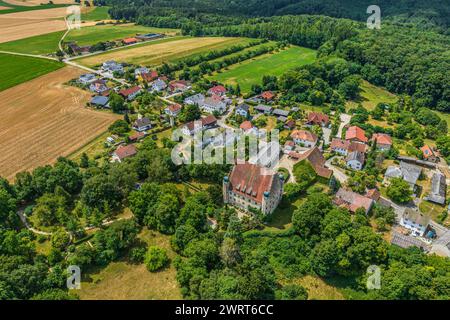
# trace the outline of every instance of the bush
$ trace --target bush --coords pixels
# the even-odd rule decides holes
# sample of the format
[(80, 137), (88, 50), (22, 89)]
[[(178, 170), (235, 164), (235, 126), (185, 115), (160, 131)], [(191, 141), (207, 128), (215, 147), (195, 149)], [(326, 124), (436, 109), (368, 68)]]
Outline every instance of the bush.
[(143, 263), (145, 258), (146, 253), (146, 249), (142, 247), (135, 247), (137, 248), (133, 248), (130, 252), (130, 254), (129, 258), (132, 263), (137, 263), (135, 264)]
[(149, 247), (147, 252), (145, 256), (145, 264), (147, 268), (150, 272), (154, 272), (160, 270), (166, 266), (169, 262), (169, 259), (165, 250), (159, 247), (155, 246), (150, 246), (152, 247)]

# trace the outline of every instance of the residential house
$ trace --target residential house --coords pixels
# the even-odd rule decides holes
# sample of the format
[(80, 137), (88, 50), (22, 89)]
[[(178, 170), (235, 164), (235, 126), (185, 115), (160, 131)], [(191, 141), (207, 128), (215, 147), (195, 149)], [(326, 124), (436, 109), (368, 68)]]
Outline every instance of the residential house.
[(203, 104), (205, 100), (205, 96), (203, 94), (199, 93), (188, 97), (184, 99), (184, 103), (187, 104), (192, 105), (196, 105), (200, 106)]
[(153, 70), (153, 71), (142, 73), (139, 78), (142, 81), (147, 83), (151, 83), (157, 79), (158, 77), (158, 72)]
[(294, 150), (295, 146), (295, 145), (294, 141), (290, 140), (287, 140), (285, 143), (284, 148), (286, 152), (289, 152)]
[(330, 123), (328, 115), (325, 114), (320, 112), (311, 112), (308, 114), (308, 118), (306, 122), (307, 125), (311, 126), (315, 125), (323, 127), (328, 127)]
[(427, 195), (423, 198), (428, 201), (436, 203), (441, 205), (445, 205), (446, 201), (446, 176), (439, 172), (434, 172), (431, 181), (431, 189), (428, 195)]
[(343, 140), (338, 138), (333, 138), (331, 143), (330, 146), (331, 150), (341, 155), (347, 156), (349, 154), (348, 153), (356, 151), (364, 153), (367, 151), (367, 146), (364, 144), (347, 140)]
[(74, 55), (81, 55), (85, 54), (90, 53), (91, 47), (92, 46), (79, 46), (75, 43), (70, 43), (68, 46), (72, 51)]
[(376, 145), (377, 148), (383, 151), (385, 151), (389, 150), (392, 146), (392, 139), (390, 135), (382, 133), (375, 133), (374, 135), (373, 133), (372, 139)]
[(134, 129), (139, 132), (142, 132), (151, 129), (152, 126), (151, 123), (150, 119), (146, 117), (144, 117), (137, 119), (133, 124), (133, 129)]
[(135, 99), (137, 95), (141, 92), (141, 88), (138, 86), (133, 86), (133, 87), (122, 89), (119, 92), (119, 94), (129, 101), (131, 101)]
[(186, 91), (190, 89), (191, 89), (191, 87), (190, 83), (184, 80), (174, 80), (169, 83), (169, 90), (173, 93), (185, 92)]
[(291, 130), (295, 128), (296, 127), (296, 123), (295, 120), (291, 120), (293, 119), (286, 121), (283, 127), (288, 130)]
[(433, 150), (428, 145), (424, 145), (420, 150), (422, 151), (423, 156), (423, 160), (433, 162), (437, 162), (439, 159), (435, 154)]
[(211, 95), (224, 96), (227, 92), (226, 88), (224, 86), (220, 85), (216, 85), (208, 90), (208, 94)]
[(106, 85), (106, 81), (104, 80), (99, 80), (96, 80), (90, 84), (89, 89), (92, 93), (93, 92), (100, 94), (103, 92), (108, 90), (109, 89)]
[(265, 101), (267, 102), (271, 101), (275, 98), (275, 94), (271, 91), (265, 91), (261, 93), (259, 97)]
[(166, 89), (167, 87), (167, 85), (165, 81), (161, 79), (156, 79), (151, 85), (151, 89), (150, 87), (149, 91), (156, 92), (160, 92)]
[(290, 136), (297, 145), (301, 145), (310, 148), (316, 145), (318, 138), (314, 133), (304, 130), (293, 130)]
[(225, 102), (222, 101), (221, 97), (216, 95), (212, 95), (211, 97), (206, 97), (202, 105), (200, 105), (201, 110), (205, 112), (212, 113), (216, 112), (220, 114), (221, 114), (226, 110), (226, 106)]
[(129, 37), (131, 38), (126, 38), (122, 40), (123, 44), (126, 45), (134, 44), (138, 42), (138, 38), (137, 40), (135, 37)]
[(406, 249), (412, 247), (417, 247), (426, 252), (430, 250), (429, 246), (424, 242), (417, 238), (407, 235), (401, 233), (396, 231), (392, 232), (391, 240), (391, 244), (396, 245), (402, 248)]
[(426, 232), (430, 222), (430, 217), (427, 216), (418, 211), (408, 208), (406, 208), (400, 220), (400, 225), (406, 228), (411, 231), (414, 236), (424, 236)]
[(368, 214), (373, 206), (375, 202), (374, 200), (370, 198), (351, 191), (340, 188), (333, 199), (333, 203), (338, 206), (343, 207), (354, 213), (360, 208), (363, 208), (366, 214)]
[(415, 165), (407, 163), (408, 162), (401, 161), (399, 166), (392, 165), (387, 168), (385, 174), (385, 179), (384, 184), (388, 184), (390, 179), (395, 178), (403, 178), (410, 186), (413, 191), (415, 191), (417, 180), (419, 179), (422, 169)]
[(284, 110), (280, 109), (277, 109), (273, 110), (272, 114), (277, 117), (283, 117), (287, 118), (289, 115), (289, 111)]
[(148, 68), (146, 67), (139, 67), (135, 69), (134, 73), (136, 77), (137, 77), (150, 72)]
[(125, 159), (133, 156), (137, 154), (137, 150), (135, 146), (132, 144), (128, 144), (130, 145), (122, 145), (118, 147), (115, 151), (112, 156), (112, 162), (121, 162)]
[(247, 211), (251, 208), (261, 211), (265, 215), (270, 214), (276, 209), (282, 197), (284, 184), (280, 175), (271, 170), (255, 164), (247, 163), (236, 164), (233, 168), (229, 176), (225, 176), (223, 180), (223, 197), (224, 203), (231, 205), (239, 209)]
[(239, 115), (243, 117), (247, 118), (249, 114), (249, 105), (242, 103), (237, 106), (235, 110), (235, 114)]
[(318, 148), (319, 147), (315, 147), (303, 153), (299, 153), (291, 151), (288, 154), (290, 158), (295, 159), (301, 161), (305, 160), (308, 161), (315, 171), (317, 175), (321, 177), (326, 179), (330, 179), (333, 174), (333, 171), (324, 166), (326, 161), (322, 153)]
[(252, 108), (256, 111), (260, 113), (263, 113), (267, 115), (271, 114), (273, 109), (271, 106), (263, 105), (260, 104)]
[(205, 117), (198, 120), (187, 123), (185, 125), (182, 129), (182, 132), (187, 135), (193, 135), (199, 131), (201, 130), (205, 130), (213, 128), (217, 126), (217, 120), (213, 115), (209, 115)]
[(137, 132), (129, 136), (129, 138), (128, 138), (130, 142), (136, 142), (144, 138), (145, 137), (145, 133), (143, 132)]
[(252, 123), (249, 121), (245, 121), (241, 123), (240, 128), (242, 130), (245, 132), (251, 130), (253, 127)]
[(173, 117), (177, 117), (181, 111), (182, 109), (181, 105), (179, 104), (172, 104), (165, 108), (165, 113), (170, 116)]
[(352, 126), (348, 128), (346, 132), (345, 139), (348, 140), (363, 143), (367, 143), (368, 140), (366, 136), (365, 135), (365, 131), (359, 127), (357, 126)]
[(81, 84), (86, 85), (90, 84), (95, 81), (96, 81), (96, 75), (91, 73), (87, 73), (89, 74), (84, 74), (79, 77), (78, 82)]
[(112, 60), (110, 60), (103, 63), (102, 66), (103, 71), (113, 73), (115, 72), (120, 73), (122, 74), (124, 71), (123, 65)]
[(108, 103), (109, 99), (108, 97), (102, 96), (95, 96), (89, 101), (90, 105), (97, 107), (105, 108), (109, 107)]
[(365, 161), (365, 156), (363, 152), (355, 151), (351, 151), (353, 152), (348, 153), (346, 160), (346, 165), (354, 170), (361, 170), (364, 165)]

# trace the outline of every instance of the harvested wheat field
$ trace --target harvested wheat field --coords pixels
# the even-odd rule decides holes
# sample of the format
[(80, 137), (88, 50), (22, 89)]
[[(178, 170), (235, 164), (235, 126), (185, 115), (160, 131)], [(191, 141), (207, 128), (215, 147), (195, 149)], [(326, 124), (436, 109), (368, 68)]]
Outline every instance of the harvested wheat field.
[(70, 67), (65, 67), (56, 71), (6, 90), (0, 93), (0, 155), (0, 175), (12, 180), (16, 173), (54, 162), (60, 156), (66, 156), (84, 145), (106, 130), (111, 123), (120, 117), (111, 113), (91, 110), (83, 107), (90, 97), (89, 93), (80, 89), (64, 85), (69, 80), (78, 77), (83, 71)]
[(153, 65), (159, 65), (165, 62), (205, 50), (213, 50), (223, 46), (233, 45), (237, 42), (242, 41), (242, 38), (207, 37), (200, 38), (188, 38), (169, 41), (165, 40), (157, 43), (150, 43), (146, 45), (136, 46), (131, 48), (127, 48), (76, 60), (80, 63), (87, 66), (96, 66), (107, 60), (112, 60), (150, 66)]

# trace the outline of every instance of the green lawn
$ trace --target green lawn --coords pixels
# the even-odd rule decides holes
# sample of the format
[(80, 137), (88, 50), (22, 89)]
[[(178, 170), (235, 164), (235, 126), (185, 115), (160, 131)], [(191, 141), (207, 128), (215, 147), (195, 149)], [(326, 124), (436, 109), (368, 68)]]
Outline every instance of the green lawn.
[(81, 16), (81, 20), (84, 21), (93, 21), (110, 19), (110, 17), (108, 13), (109, 7), (105, 6), (103, 7), (96, 7), (92, 10), (86, 13), (82, 13)]
[(67, 4), (45, 4), (37, 6), (20, 6), (7, 3), (0, 0), (0, 6), (7, 7), (11, 8), (10, 9), (0, 10), (0, 15), (4, 14), (27, 11), (39, 10), (56, 8), (61, 7), (70, 6)]
[(0, 44), (0, 50), (14, 52), (32, 54), (48, 54), (56, 52), (58, 49), (58, 45), (59, 41), (63, 35), (65, 31), (59, 31), (57, 32), (35, 36), (23, 39), (8, 42)]
[(238, 82), (243, 93), (249, 92), (252, 84), (260, 84), (263, 76), (266, 75), (272, 75), (279, 76), (288, 70), (296, 67), (314, 62), (316, 58), (316, 51), (311, 49), (295, 46), (291, 46), (291, 47), (283, 51), (271, 54), (266, 54), (229, 67), (228, 69), (208, 77), (211, 80), (216, 80), (222, 83), (236, 85)]
[(159, 28), (147, 27), (130, 24), (126, 24), (122, 25), (101, 25), (89, 27), (84, 27), (77, 30), (73, 30), (66, 36), (65, 41), (67, 42), (72, 41), (76, 41), (78, 45), (89, 45), (104, 41), (116, 40), (134, 36), (139, 33), (143, 34), (148, 33), (158, 33), (173, 34), (178, 32), (178, 29)]
[(3, 71), (0, 74), (0, 91), (1, 91), (19, 84), (30, 80), (58, 69), (64, 66), (64, 64), (56, 61), (22, 56), (17, 56), (0, 53), (0, 69)]
[(380, 87), (375, 86), (364, 80), (361, 85), (361, 90), (360, 94), (361, 98), (357, 101), (347, 101), (347, 108), (352, 108), (356, 107), (359, 102), (368, 110), (373, 110), (377, 104), (382, 102), (387, 103), (393, 103), (397, 101), (397, 97), (385, 89)]

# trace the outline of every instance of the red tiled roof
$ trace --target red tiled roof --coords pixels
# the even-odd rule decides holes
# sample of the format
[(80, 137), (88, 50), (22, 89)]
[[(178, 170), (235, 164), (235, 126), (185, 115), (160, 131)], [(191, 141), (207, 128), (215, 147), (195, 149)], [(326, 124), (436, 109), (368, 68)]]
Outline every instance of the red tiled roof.
[(358, 152), (365, 153), (367, 149), (367, 145), (351, 141), (348, 148), (348, 152), (352, 152), (356, 151)]
[(350, 142), (346, 140), (344, 140), (337, 138), (333, 138), (330, 147), (332, 148), (330, 149), (335, 149), (335, 148), (348, 150), (349, 146), (350, 146)]
[(129, 136), (129, 140), (132, 141), (136, 141), (143, 138), (145, 135), (145, 133), (143, 132), (137, 132)]
[(251, 122), (249, 121), (245, 121), (240, 125), (240, 129), (244, 130), (245, 131), (252, 129), (253, 126)]
[(291, 134), (290, 136), (294, 139), (304, 140), (307, 141), (312, 142), (316, 142), (318, 138), (316, 135), (308, 131), (304, 130), (294, 130)]
[(265, 100), (272, 100), (275, 96), (275, 94), (273, 92), (269, 91), (265, 91), (261, 93), (260, 97), (264, 99)]
[(275, 174), (267, 169), (250, 163), (245, 163), (243, 164), (236, 164), (232, 170), (230, 177), (230, 187), (234, 193), (238, 194), (247, 198), (249, 198), (261, 204), (264, 192), (271, 190), (272, 186), (273, 178)]
[(131, 38), (127, 38), (123, 39), (123, 42), (127, 44), (134, 43), (138, 41), (136, 38), (132, 37)]
[(289, 141), (286, 141), (285, 145), (290, 146), (295, 146), (295, 143), (291, 140), (287, 140)]
[[(199, 119), (201, 120), (196, 120), (196, 121), (200, 121), (202, 126), (205, 126), (213, 124), (217, 122), (217, 119), (212, 115), (207, 115), (209, 116)], [(194, 130), (195, 125), (195, 121), (190, 121), (192, 122), (190, 122), (186, 124), (187, 128), (191, 131)]]
[(149, 73), (145, 73), (141, 74), (143, 80), (147, 82), (151, 82), (157, 79), (158, 77), (158, 72), (156, 71), (150, 71)]
[(365, 135), (365, 131), (357, 126), (352, 126), (347, 129), (345, 139), (348, 140), (355, 140), (355, 139), (365, 143), (369, 140), (367, 138)]
[(373, 203), (373, 200), (367, 197), (361, 195), (354, 192), (350, 191), (340, 188), (336, 194), (335, 198), (333, 201), (336, 205), (341, 206), (348, 208), (351, 212), (355, 212), (359, 208), (364, 208), (367, 214)]
[(218, 95), (226, 93), (226, 91), (227, 91), (225, 87), (221, 85), (218, 85), (213, 87), (208, 90), (210, 93)]
[(329, 123), (329, 119), (328, 115), (318, 112), (311, 112), (308, 114), (308, 118), (307, 123), (314, 124), (318, 125), (327, 124)]
[(168, 109), (173, 113), (175, 113), (181, 110), (181, 105), (179, 104), (172, 104), (168, 106)]
[(382, 133), (375, 133), (372, 138), (377, 144), (388, 145), (392, 145), (392, 139), (389, 135)]
[(119, 90), (119, 94), (125, 97), (129, 97), (128, 96), (137, 92), (141, 89), (139, 86), (135, 86), (133, 87)]
[(136, 154), (137, 154), (137, 150), (135, 146), (133, 144), (129, 144), (131, 145), (120, 146), (116, 149), (115, 153), (119, 159), (123, 160), (122, 159), (133, 156)]
[(300, 161), (307, 160), (315, 170), (316, 174), (327, 179), (331, 177), (333, 171), (325, 167), (325, 163), (326, 161), (319, 149), (315, 147), (302, 154), (295, 152), (289, 152), (289, 156), (293, 158), (299, 159)]
[(371, 189), (367, 191), (365, 196), (374, 200), (374, 201), (378, 201), (378, 199), (379, 199), (381, 195), (379, 191), (378, 190), (374, 188), (375, 189)]
[(420, 150), (422, 151), (424, 158), (428, 158), (434, 156), (434, 152), (432, 150), (428, 145), (424, 145)]
[(184, 88), (188, 86), (188, 82), (184, 80), (174, 80), (169, 83), (169, 85), (170, 87), (175, 88)]

